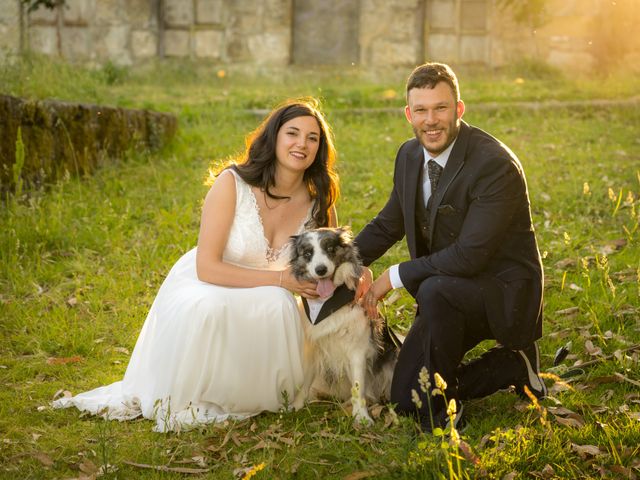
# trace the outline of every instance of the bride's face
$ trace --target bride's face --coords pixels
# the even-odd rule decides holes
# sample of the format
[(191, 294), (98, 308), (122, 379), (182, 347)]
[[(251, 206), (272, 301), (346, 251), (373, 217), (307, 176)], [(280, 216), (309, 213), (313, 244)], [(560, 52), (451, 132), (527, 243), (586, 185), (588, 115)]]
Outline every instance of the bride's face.
[(316, 119), (312, 116), (301, 116), (292, 119), (283, 124), (277, 134), (276, 147), (276, 157), (279, 167), (294, 171), (303, 172), (314, 162), (319, 147), (320, 139), (320, 127)]

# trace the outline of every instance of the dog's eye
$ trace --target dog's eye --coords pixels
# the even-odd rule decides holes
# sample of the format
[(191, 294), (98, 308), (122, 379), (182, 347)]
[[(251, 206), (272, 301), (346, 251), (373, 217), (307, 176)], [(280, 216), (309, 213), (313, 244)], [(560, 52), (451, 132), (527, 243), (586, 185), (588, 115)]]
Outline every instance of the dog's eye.
[(328, 253), (333, 254), (335, 251), (335, 247), (333, 246), (328, 246), (326, 250), (327, 250)]
[(312, 252), (310, 251), (306, 251), (305, 253), (304, 251), (303, 257), (308, 260), (311, 259), (312, 255)]

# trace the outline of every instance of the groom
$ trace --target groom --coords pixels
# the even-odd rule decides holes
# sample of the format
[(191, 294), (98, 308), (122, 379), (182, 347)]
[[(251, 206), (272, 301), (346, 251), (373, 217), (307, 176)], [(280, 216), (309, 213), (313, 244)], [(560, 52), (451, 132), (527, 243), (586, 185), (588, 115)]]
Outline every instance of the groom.
[[(406, 237), (410, 259), (389, 268), (373, 283), (370, 269), (366, 269), (356, 295), (371, 317), (378, 316), (376, 305), (391, 289), (404, 287), (415, 299), (419, 308), (399, 355), (392, 384), (391, 399), (399, 413), (417, 416), (425, 430), (447, 426), (448, 418), (442, 397), (420, 393), (419, 371), (426, 366), (433, 389), (436, 371), (446, 381), (446, 399), (457, 399), (457, 423), (462, 413), (461, 400), (484, 396), (513, 385), (522, 396), (528, 391), (538, 399), (546, 395), (546, 388), (539, 375), (539, 353), (536, 341), (541, 337), (543, 283), (542, 266), (532, 223), (526, 179), (520, 162), (507, 146), (485, 132), (462, 121), (465, 106), (460, 97), (457, 77), (448, 65), (429, 63), (415, 68), (407, 82), (405, 116), (412, 126), (416, 137), (401, 145), (396, 157), (392, 191), (386, 205), (355, 239), (365, 266), (379, 258), (395, 243)], [(470, 363), (461, 363), (466, 352), (485, 339), (495, 339), (498, 345)], [(422, 407), (418, 410), (412, 399), (412, 389), (421, 395)]]

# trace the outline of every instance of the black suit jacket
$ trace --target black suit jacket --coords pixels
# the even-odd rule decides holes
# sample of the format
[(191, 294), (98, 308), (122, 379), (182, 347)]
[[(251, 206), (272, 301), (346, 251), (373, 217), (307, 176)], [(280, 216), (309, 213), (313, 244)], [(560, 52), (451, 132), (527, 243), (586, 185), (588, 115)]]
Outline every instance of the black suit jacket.
[(490, 326), (497, 340), (512, 349), (522, 348), (542, 335), (542, 303), (543, 283), (542, 266), (533, 228), (526, 179), (519, 160), (504, 144), (482, 130), (461, 122), (461, 128), (432, 200), (428, 245), (424, 245), (416, 230), (415, 209), (419, 178), (424, 161), (423, 148), (416, 138), (405, 142), (398, 151), (394, 171), (393, 189), (386, 204), (376, 217), (362, 230), (355, 240), (365, 265), (369, 265), (405, 236), (411, 259), (399, 265), (400, 277), (406, 289), (415, 296), (422, 281), (432, 276), (441, 275), (475, 278), (482, 286)]

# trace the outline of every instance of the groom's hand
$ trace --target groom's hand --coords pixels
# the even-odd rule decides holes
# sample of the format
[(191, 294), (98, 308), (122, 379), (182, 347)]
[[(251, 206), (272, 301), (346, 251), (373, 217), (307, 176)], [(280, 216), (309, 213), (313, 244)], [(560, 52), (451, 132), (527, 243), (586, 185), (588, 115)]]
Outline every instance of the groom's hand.
[(374, 319), (378, 317), (379, 313), (377, 307), (378, 301), (382, 299), (392, 288), (388, 268), (383, 274), (379, 276), (377, 280), (372, 283), (362, 298), (361, 304), (364, 308), (369, 318)]
[(360, 303), (362, 297), (366, 294), (370, 287), (373, 282), (373, 275), (371, 270), (367, 267), (363, 267), (362, 273), (359, 280), (354, 299), (354, 303)]

